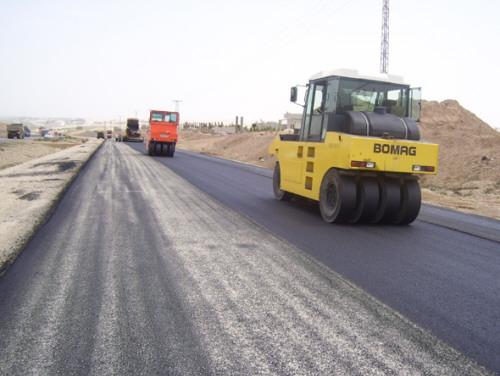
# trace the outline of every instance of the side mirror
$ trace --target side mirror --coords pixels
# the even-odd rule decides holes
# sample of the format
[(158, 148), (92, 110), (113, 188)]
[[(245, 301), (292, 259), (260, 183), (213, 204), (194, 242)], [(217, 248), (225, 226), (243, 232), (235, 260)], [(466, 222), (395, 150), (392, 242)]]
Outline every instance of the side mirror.
[(297, 95), (298, 91), (297, 87), (291, 87), (290, 92), (290, 101), (295, 103), (297, 100)]

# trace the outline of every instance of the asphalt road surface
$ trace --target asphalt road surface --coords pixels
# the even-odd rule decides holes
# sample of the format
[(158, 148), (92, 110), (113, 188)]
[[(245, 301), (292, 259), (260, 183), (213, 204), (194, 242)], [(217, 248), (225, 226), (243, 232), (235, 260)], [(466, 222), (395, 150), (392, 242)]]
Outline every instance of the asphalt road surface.
[[(469, 375), (485, 373), (483, 368), (353, 284), (371, 280), (371, 285), (386, 293), (377, 297), (388, 304), (401, 300), (403, 306), (418, 308), (421, 315), (437, 312), (438, 299), (449, 305), (451, 300), (442, 295), (445, 289), (465, 298), (461, 314), (477, 313), (467, 311), (472, 287), (481, 295), (476, 301), (481, 304), (493, 295), (499, 284), (490, 274), (499, 262), (491, 258), (498, 243), (425, 223), (397, 230), (379, 227), (359, 228), (323, 226), (314, 209), (302, 204), (283, 205), (272, 200), (263, 183), (270, 189), (269, 177), (238, 165), (179, 152), (174, 159), (148, 157), (125, 144), (107, 141), (76, 179), (51, 217), (0, 281), (0, 374), (192, 375), (209, 374), (313, 374), (410, 374)], [(457, 285), (437, 288), (434, 299), (423, 304), (421, 300), (436, 283), (437, 268), (443, 272), (441, 286), (456, 281)], [(206, 187), (199, 189), (174, 172), (189, 167)], [(489, 317), (479, 317), (492, 329), (499, 300), (490, 300)], [(438, 242), (447, 254), (431, 257), (432, 252), (418, 247)], [(436, 316), (431, 322), (450, 322), (463, 331), (469, 330), (455, 322), (455, 312), (445, 312), (448, 321)], [(387, 278), (398, 284), (406, 277), (415, 283), (403, 295), (404, 286), (387, 287)], [(492, 333), (483, 337), (483, 354), (491, 354)], [(365, 267), (348, 280), (333, 270), (348, 276), (362, 259)], [(331, 259), (327, 263), (317, 250), (327, 243)], [(477, 256), (463, 253), (473, 239)], [(278, 224), (293, 226), (285, 231), (287, 238), (275, 230)], [(229, 204), (240, 195), (245, 211)], [(473, 271), (481, 270), (483, 275), (469, 275), (468, 264)], [(449, 271), (435, 262), (447, 260)], [(218, 198), (216, 186), (227, 195)], [(496, 362), (481, 362), (494, 369)], [(428, 276), (415, 277), (425, 269)], [(390, 277), (381, 275), (392, 269)], [(470, 331), (470, 341), (477, 340)], [(457, 273), (464, 281), (458, 284)], [(397, 241), (399, 249), (390, 245)]]
[[(418, 221), (408, 227), (380, 226), (343, 226), (326, 224), (322, 221), (317, 206), (299, 200), (293, 203), (279, 202), (272, 197), (272, 170), (179, 150), (174, 158), (155, 158), (161, 163), (225, 205), (245, 215), (279, 237), (287, 240), (416, 323), (477, 361), (500, 374), (500, 221), (424, 205)], [(135, 149), (142, 152), (144, 145), (128, 144)]]

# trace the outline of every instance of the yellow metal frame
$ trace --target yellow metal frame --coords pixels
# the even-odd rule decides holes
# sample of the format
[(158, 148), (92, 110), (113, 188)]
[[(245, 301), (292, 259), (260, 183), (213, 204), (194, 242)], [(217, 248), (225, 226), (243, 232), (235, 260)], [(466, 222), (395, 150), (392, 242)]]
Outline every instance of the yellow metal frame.
[[(280, 164), (281, 180), (281, 189), (308, 198), (319, 200), (320, 185), (326, 172), (332, 168), (354, 171), (362, 170), (379, 173), (424, 174), (436, 174), (438, 166), (438, 152), (439, 146), (435, 144), (406, 140), (387, 139), (372, 137), (364, 137), (335, 132), (327, 132), (324, 141), (320, 142), (302, 141), (282, 141), (278, 136), (269, 147), (269, 154), (275, 155)], [(375, 162), (375, 168), (357, 168), (351, 167), (351, 161), (360, 161)], [(434, 172), (414, 171), (413, 165), (434, 166)]]

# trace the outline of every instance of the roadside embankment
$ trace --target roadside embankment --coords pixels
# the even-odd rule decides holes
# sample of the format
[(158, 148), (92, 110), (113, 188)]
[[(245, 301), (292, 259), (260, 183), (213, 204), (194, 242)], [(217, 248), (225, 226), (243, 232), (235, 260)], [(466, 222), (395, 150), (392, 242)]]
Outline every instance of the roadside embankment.
[(2, 199), (0, 203), (0, 275), (13, 262), (26, 243), (51, 212), (60, 197), (82, 167), (89, 159), (102, 143), (98, 140), (92, 140), (85, 143), (68, 148), (0, 171), (0, 195)]
[(3, 140), (0, 144), (0, 170), (24, 163), (30, 160), (54, 153), (59, 151), (82, 143), (81, 139), (66, 137), (67, 138), (47, 139), (43, 139)]

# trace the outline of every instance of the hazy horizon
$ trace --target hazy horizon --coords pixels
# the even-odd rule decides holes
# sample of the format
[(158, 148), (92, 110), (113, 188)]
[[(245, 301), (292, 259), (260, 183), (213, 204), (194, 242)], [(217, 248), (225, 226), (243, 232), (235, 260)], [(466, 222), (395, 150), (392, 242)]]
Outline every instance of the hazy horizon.
[[(381, 15), (382, 2), (365, 0), (297, 0), (268, 2), (261, 0), (245, 3), (216, 0), (209, 3), (196, 1), (106, 1), (48, 1), (44, 2), (4, 0), (0, 6), (0, 56), (0, 117), (31, 117), (117, 119), (137, 115), (143, 119), (150, 108), (174, 109), (173, 99), (181, 99), (181, 119), (189, 121), (232, 121), (236, 115), (244, 116), (246, 122), (282, 119), (284, 112), (300, 112), (300, 108), (288, 102), (289, 86), (303, 83), (317, 71), (341, 67), (358, 69), (363, 73), (377, 72), (379, 67)], [(498, 49), (493, 46), (500, 35), (500, 27), (496, 19), (500, 5), (481, 0), (473, 6), (466, 2), (424, 0), (417, 3), (408, 1), (391, 1), (389, 73), (403, 75), (412, 86), (422, 86), (424, 100), (454, 99), (493, 127), (500, 128), (500, 110), (488, 90), (500, 80), (494, 73), (500, 62)]]

